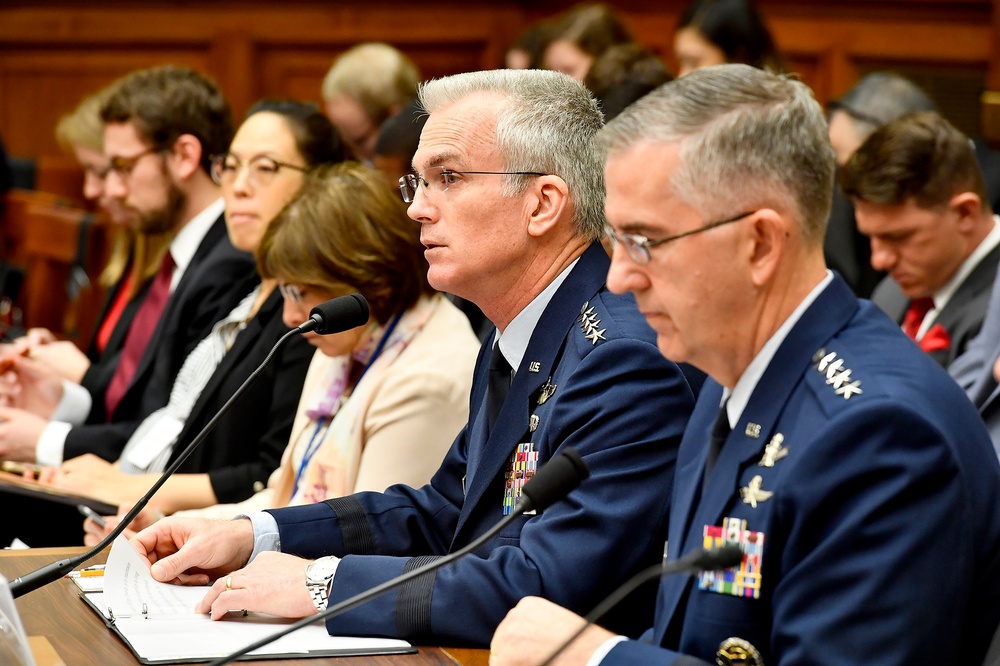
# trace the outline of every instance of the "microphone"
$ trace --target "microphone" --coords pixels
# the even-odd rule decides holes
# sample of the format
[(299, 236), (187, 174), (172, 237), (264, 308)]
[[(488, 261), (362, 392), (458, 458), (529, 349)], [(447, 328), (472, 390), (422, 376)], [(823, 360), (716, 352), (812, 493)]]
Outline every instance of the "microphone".
[(571, 636), (545, 659), (538, 666), (547, 666), (570, 645), (589, 627), (639, 587), (650, 580), (673, 574), (720, 570), (740, 565), (743, 557), (743, 550), (737, 545), (731, 543), (717, 548), (695, 550), (675, 561), (651, 566), (639, 572), (615, 590), (596, 606), (585, 618), (585, 623)]
[[(284, 334), (275, 344), (262, 362), (248, 377), (182, 452), (174, 462), (167, 467), (156, 482), (122, 519), (120, 523), (98, 544), (83, 554), (48, 564), (11, 581), (10, 588), (13, 597), (17, 598), (62, 577), (74, 568), (100, 552), (122, 533), (166, 481), (207, 437), (226, 413), (271, 362), (279, 350), (294, 336), (315, 329), (320, 334), (344, 331), (366, 323), (368, 319), (368, 303), (359, 293), (329, 300), (313, 309), (309, 320)], [(363, 309), (363, 318), (359, 315)], [(317, 330), (322, 325), (324, 330)]]
[(319, 614), (306, 617), (290, 625), (277, 633), (258, 641), (209, 664), (209, 666), (221, 666), (301, 628), (339, 615), (409, 581), (434, 571), (466, 555), (479, 547), (527, 511), (535, 510), (541, 511), (564, 497), (589, 476), (589, 470), (581, 456), (572, 447), (566, 447), (560, 454), (541, 467), (537, 472), (522, 488), (522, 497), (512, 512), (479, 537), (464, 547), (439, 559), (419, 567), (327, 608)]
[(329, 300), (313, 308), (310, 312), (310, 319), (297, 327), (303, 332), (314, 331), (321, 335), (337, 333), (352, 329), (366, 324), (369, 318), (369, 305), (365, 298), (359, 293), (355, 293)]

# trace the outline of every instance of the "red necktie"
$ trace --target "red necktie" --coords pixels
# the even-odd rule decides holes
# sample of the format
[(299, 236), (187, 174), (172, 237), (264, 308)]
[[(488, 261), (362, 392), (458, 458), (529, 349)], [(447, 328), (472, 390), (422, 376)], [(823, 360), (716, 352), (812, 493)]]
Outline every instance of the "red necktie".
[(170, 284), (175, 265), (171, 255), (167, 252), (144, 300), (137, 312), (128, 331), (117, 368), (105, 394), (106, 417), (109, 422), (131, 383), (139, 363), (163, 313), (170, 295)]
[(925, 317), (930, 310), (934, 308), (934, 300), (930, 297), (924, 297), (912, 300), (908, 309), (905, 314), (902, 326), (903, 332), (912, 339), (916, 340), (922, 323)]

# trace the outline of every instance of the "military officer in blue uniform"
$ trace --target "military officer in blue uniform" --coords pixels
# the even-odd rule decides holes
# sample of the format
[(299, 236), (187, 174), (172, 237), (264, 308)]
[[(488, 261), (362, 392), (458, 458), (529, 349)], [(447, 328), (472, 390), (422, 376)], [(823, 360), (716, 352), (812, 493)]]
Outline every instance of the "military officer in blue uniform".
[[(982, 423), (958, 387), (871, 303), (857, 300), (842, 279), (826, 269), (821, 248), (833, 182), (833, 159), (822, 112), (805, 84), (741, 65), (703, 69), (659, 89), (611, 122), (600, 137), (606, 150), (608, 232), (617, 240), (609, 280), (612, 290), (633, 292), (667, 357), (690, 362), (709, 375), (681, 445), (670, 512), (668, 559), (674, 560), (696, 549), (735, 542), (743, 549), (742, 563), (731, 570), (662, 578), (653, 628), (640, 640), (628, 640), (593, 626), (565, 650), (555, 664), (848, 664), (981, 664), (1000, 615), (1000, 469)], [(512, 611), (494, 634), (491, 665), (537, 664), (583, 624), (579, 617), (540, 599), (526, 599)]]
[[(539, 595), (583, 611), (639, 569), (660, 560), (677, 447), (694, 404), (694, 394), (679, 367), (663, 358), (631, 295), (612, 295), (604, 285), (610, 261), (598, 241), (604, 230), (602, 164), (592, 142), (603, 122), (595, 102), (582, 85), (558, 73), (501, 71), (467, 74), (430, 82), (421, 89), (421, 102), (429, 114), (414, 161), (416, 173), (400, 179), (410, 216), (420, 223), (431, 285), (475, 302), (498, 328), (481, 349), (471, 396), (470, 420), (429, 485), (416, 489), (400, 486), (223, 523), (165, 520), (137, 536), (134, 544), (154, 562), (153, 575), (165, 581), (191, 569), (209, 570), (219, 580), (200, 608), (218, 617), (231, 607), (289, 616), (305, 616), (472, 542), (510, 511), (535, 469), (571, 445), (587, 462), (591, 475), (574, 493), (537, 515), (523, 517), (469, 557), (329, 621), (328, 629), (335, 634), (397, 636), (417, 640), (486, 645), (505, 613), (526, 595)], [(652, 621), (653, 595), (623, 610), (614, 626), (637, 636)], [(490, 383), (499, 374), (502, 390)]]

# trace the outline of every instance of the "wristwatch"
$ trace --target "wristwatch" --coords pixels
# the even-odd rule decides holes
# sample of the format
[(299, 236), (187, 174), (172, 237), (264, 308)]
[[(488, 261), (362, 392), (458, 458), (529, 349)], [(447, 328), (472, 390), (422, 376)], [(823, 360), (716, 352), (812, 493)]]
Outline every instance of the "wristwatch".
[(328, 602), (331, 582), (339, 562), (339, 558), (332, 556), (320, 558), (308, 565), (305, 572), (306, 584), (317, 612), (321, 612), (326, 609)]

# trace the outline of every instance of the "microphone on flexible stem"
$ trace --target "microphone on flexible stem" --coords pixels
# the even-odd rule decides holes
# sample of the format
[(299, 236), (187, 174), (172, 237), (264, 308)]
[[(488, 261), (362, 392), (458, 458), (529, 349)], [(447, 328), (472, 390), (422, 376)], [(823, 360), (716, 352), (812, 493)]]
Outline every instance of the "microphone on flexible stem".
[(11, 594), (16, 598), (58, 579), (105, 548), (122, 533), (166, 481), (207, 437), (226, 413), (270, 363), (280, 349), (294, 336), (312, 330), (323, 335), (345, 331), (363, 325), (368, 322), (369, 312), (367, 301), (360, 294), (356, 293), (330, 300), (311, 309), (309, 320), (284, 334), (276, 343), (263, 361), (248, 377), (182, 452), (174, 462), (167, 467), (156, 482), (122, 519), (118, 525), (98, 544), (83, 554), (51, 563), (13, 580), (10, 584)]
[(541, 511), (564, 497), (589, 476), (589, 470), (580, 455), (570, 447), (566, 447), (560, 454), (541, 467), (537, 472), (522, 488), (522, 498), (511, 512), (483, 534), (463, 548), (376, 586), (332, 606), (317, 615), (308, 616), (290, 625), (277, 633), (212, 662), (207, 666), (221, 666), (303, 627), (335, 617), (409, 581), (434, 571), (458, 559), (475, 550), (527, 511), (535, 510)]
[(538, 666), (547, 666), (570, 645), (589, 627), (639, 587), (650, 580), (657, 579), (671, 574), (721, 570), (740, 565), (744, 553), (738, 545), (728, 544), (717, 548), (694, 550), (678, 560), (651, 566), (639, 572), (615, 590), (596, 606), (585, 618), (585, 623), (571, 636), (545, 659)]

